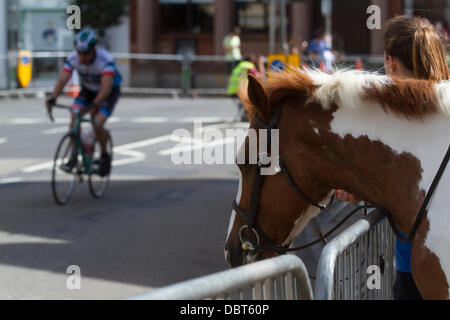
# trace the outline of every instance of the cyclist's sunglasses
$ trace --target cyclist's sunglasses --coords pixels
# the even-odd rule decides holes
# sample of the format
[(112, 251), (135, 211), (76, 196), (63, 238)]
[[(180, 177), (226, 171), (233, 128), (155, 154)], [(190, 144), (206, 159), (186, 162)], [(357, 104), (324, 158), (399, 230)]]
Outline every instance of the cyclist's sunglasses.
[(77, 51), (78, 54), (84, 56), (88, 55), (93, 51), (90, 50), (88, 51)]

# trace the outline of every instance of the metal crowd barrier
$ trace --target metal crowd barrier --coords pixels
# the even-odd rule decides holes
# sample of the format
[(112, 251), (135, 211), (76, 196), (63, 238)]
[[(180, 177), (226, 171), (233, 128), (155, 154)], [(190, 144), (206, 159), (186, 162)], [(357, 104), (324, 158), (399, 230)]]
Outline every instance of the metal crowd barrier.
[[(327, 244), (322, 251), (318, 265), (315, 298), (321, 300), (392, 300), (392, 287), (394, 275), (394, 236), (388, 222), (380, 212), (374, 211), (355, 223)], [(307, 270), (301, 259), (293, 255), (284, 255), (274, 258), (265, 260), (240, 267), (153, 290), (146, 294), (131, 298), (133, 300), (198, 300), (209, 299), (242, 300), (313, 300), (313, 294)], [(369, 266), (375, 266), (379, 274), (375, 275)], [(376, 282), (371, 282), (371, 276), (377, 277)]]
[(132, 300), (196, 300), (213, 299), (236, 300), (313, 300), (313, 295), (311, 286), (306, 268), (300, 258), (292, 255), (286, 255), (262, 261), (206, 276), (172, 285), (164, 288), (154, 290), (146, 294), (132, 298)]
[(395, 236), (388, 222), (380, 212), (376, 210), (355, 223), (327, 244), (322, 251), (318, 265), (315, 295), (316, 299), (325, 300), (392, 300), (392, 286), (395, 275), (394, 264)]
[[(224, 56), (208, 56), (157, 54), (112, 53), (116, 60), (116, 65), (123, 77), (123, 87), (126, 92), (131, 93), (170, 94), (202, 94), (225, 95), (231, 70)], [(57, 79), (63, 63), (69, 52), (34, 52), (32, 56), (33, 68), (33, 78), (28, 88), (43, 90), (53, 86)], [(348, 56), (340, 63), (338, 67), (354, 67), (357, 59), (361, 59), (364, 70), (379, 70), (383, 65), (383, 57), (363, 56)], [(12, 89), (17, 87), (15, 71), (17, 66), (17, 53), (12, 52), (7, 56), (0, 56), (1, 67), (8, 70), (7, 82), (7, 88)], [(309, 58), (303, 57), (304, 65), (308, 64)]]

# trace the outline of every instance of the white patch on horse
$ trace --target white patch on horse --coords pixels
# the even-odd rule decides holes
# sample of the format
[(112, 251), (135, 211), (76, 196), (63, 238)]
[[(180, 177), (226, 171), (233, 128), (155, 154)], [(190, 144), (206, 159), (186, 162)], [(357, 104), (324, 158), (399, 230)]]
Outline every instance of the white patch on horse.
[[(304, 228), (310, 220), (317, 216), (320, 212), (320, 209), (315, 206), (311, 205), (310, 205), (305, 212), (301, 214), (299, 218), (295, 221), (294, 226), (290, 233), (286, 239), (281, 246), (285, 246), (290, 243), (302, 232)], [(327, 196), (326, 198), (319, 202), (319, 204), (328, 204), (334, 192), (334, 190), (332, 190)]]
[(332, 102), (336, 102), (340, 106), (351, 108), (358, 108), (363, 105), (363, 91), (371, 85), (380, 86), (388, 84), (392, 84), (392, 79), (387, 76), (378, 74), (355, 70), (349, 71), (337, 71), (333, 74), (328, 74), (315, 70), (307, 70), (307, 74), (319, 88), (315, 91), (314, 96), (322, 105), (325, 109), (329, 108)]
[[(326, 110), (329, 108), (332, 102), (336, 102), (341, 107), (345, 108), (358, 109), (362, 107), (367, 107), (370, 105), (364, 99), (364, 90), (372, 86), (381, 87), (393, 84), (393, 80), (388, 76), (364, 71), (354, 70), (336, 70), (334, 74), (329, 74), (316, 70), (304, 70), (313, 83), (319, 87), (315, 92), (313, 98), (318, 100)], [(450, 117), (450, 80), (438, 82), (435, 86), (436, 95), (438, 99), (438, 106), (442, 114)]]
[(450, 80), (446, 81), (443, 81), (435, 85), (436, 94), (438, 98), (438, 101), (440, 109), (442, 110), (445, 115), (446, 113), (449, 117), (450, 115)]
[[(379, 141), (393, 149), (397, 154), (408, 153), (419, 159), (422, 169), (422, 177), (419, 187), (424, 190), (428, 190), (448, 148), (448, 144), (450, 140), (450, 118), (437, 114), (426, 116), (423, 121), (410, 121), (385, 112), (379, 104), (368, 107), (367, 103), (359, 108), (344, 105), (337, 110), (331, 123), (331, 130), (343, 138), (348, 135), (358, 138), (366, 136), (373, 141)], [(429, 206), (427, 216), (430, 226), (425, 242), (425, 246), (438, 257), (450, 289), (450, 251), (448, 247), (450, 243), (450, 220), (448, 216), (450, 209), (450, 203), (447, 199), (450, 188), (450, 167), (448, 167), (443, 176)], [(438, 98), (441, 105), (448, 109), (450, 108), (450, 94), (441, 87), (446, 84), (442, 83), (437, 86)]]
[[(242, 193), (242, 175), (239, 169), (239, 186), (237, 195), (236, 199), (236, 203), (239, 205), (240, 204), (240, 200)], [(228, 239), (234, 224), (236, 213), (236, 212), (233, 208), (232, 212), (228, 229), (227, 237), (226, 239), (228, 242)], [(241, 156), (244, 151), (245, 153), (245, 140), (244, 142), (241, 146), (238, 153), (238, 159), (242, 159)]]

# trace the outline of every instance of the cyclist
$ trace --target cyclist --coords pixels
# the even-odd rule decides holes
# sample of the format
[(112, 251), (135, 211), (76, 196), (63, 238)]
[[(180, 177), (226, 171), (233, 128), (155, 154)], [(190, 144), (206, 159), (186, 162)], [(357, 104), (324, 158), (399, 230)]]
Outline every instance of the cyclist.
[[(70, 128), (72, 128), (76, 115), (81, 112), (84, 113), (90, 112), (95, 124), (94, 129), (96, 137), (101, 146), (101, 159), (98, 161), (99, 165), (99, 175), (104, 176), (108, 175), (111, 169), (111, 156), (107, 152), (107, 145), (109, 133), (104, 127), (107, 120), (112, 114), (120, 96), (120, 87), (122, 79), (120, 74), (117, 69), (113, 58), (107, 50), (96, 47), (98, 40), (95, 32), (88, 28), (86, 28), (77, 34), (74, 44), (76, 50), (71, 53), (65, 62), (57, 83), (54, 88), (51, 98), (46, 101), (46, 105), (49, 111), (55, 105), (57, 99), (62, 93), (64, 88), (70, 79), (74, 70), (78, 72), (81, 84), (81, 92), (75, 100), (71, 108), (72, 113), (71, 117)], [(61, 165), (60, 169), (70, 173), (77, 164), (77, 157), (73, 157), (66, 163)]]

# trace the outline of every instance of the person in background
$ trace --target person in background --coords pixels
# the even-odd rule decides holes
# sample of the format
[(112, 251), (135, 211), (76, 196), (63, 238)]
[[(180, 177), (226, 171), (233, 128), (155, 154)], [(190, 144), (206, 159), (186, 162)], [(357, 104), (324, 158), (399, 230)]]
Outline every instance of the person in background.
[[(393, 76), (403, 78), (409, 78), (424, 79), (437, 81), (450, 80), (450, 75), (449, 68), (446, 61), (446, 50), (445, 43), (440, 34), (432, 24), (426, 19), (416, 17), (398, 16), (386, 22), (384, 40), (385, 46), (384, 63), (386, 72), (389, 76)], [(397, 239), (396, 242), (396, 254), (395, 252), (397, 274), (393, 289), (394, 300), (421, 300), (422, 298), (417, 288), (411, 273), (411, 260), (412, 242), (403, 242)], [(344, 190), (336, 190), (335, 197), (338, 200), (343, 200), (355, 204), (359, 203), (362, 200)]]
[(229, 71), (231, 73), (234, 67), (242, 60), (241, 49), (241, 39), (240, 41), (241, 30), (239, 27), (235, 27), (234, 30), (223, 39), (223, 45), (225, 53), (225, 58), (228, 65)]
[(262, 81), (264, 81), (266, 77), (265, 58), (262, 54), (258, 57), (254, 54), (253, 53), (250, 57), (250, 61), (257, 67), (254, 69), (249, 69), (249, 73), (253, 75), (257, 78)]
[(324, 31), (320, 31), (317, 37), (310, 41), (306, 50), (307, 54), (309, 55), (313, 62), (313, 66), (318, 67), (322, 61), (324, 65), (324, 71), (328, 72), (332, 72), (333, 64), (336, 60), (338, 56), (337, 52), (330, 47), (327, 42), (327, 35)]
[(264, 58), (262, 57), (257, 57), (254, 53), (252, 55), (243, 59), (238, 64), (233, 70), (230, 77), (228, 86), (227, 90), (227, 94), (237, 102), (238, 108), (238, 112), (240, 121), (248, 121), (247, 115), (242, 103), (238, 98), (238, 94), (241, 88), (247, 84), (248, 80), (248, 75), (251, 74), (262, 81), (265, 77)]
[(295, 46), (291, 46), (291, 50), (290, 54), (299, 55), (301, 54), (299, 47), (294, 45)]

